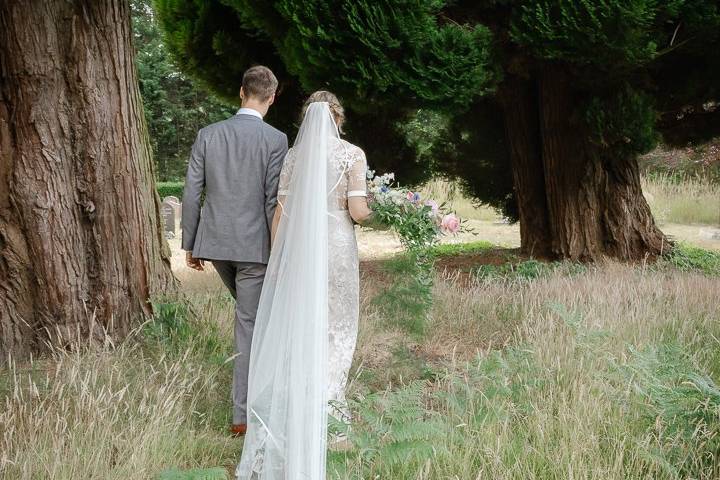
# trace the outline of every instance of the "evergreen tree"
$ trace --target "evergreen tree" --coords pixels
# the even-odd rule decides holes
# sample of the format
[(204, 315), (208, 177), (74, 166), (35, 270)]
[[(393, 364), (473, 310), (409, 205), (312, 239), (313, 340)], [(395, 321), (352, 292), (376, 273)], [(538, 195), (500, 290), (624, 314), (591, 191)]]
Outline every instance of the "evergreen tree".
[[(434, 168), (461, 179), (477, 199), (502, 208), (520, 220), (523, 251), (536, 255), (587, 260), (608, 256), (629, 261), (659, 254), (667, 247), (667, 240), (656, 226), (641, 191), (636, 156), (650, 149), (662, 134), (676, 143), (720, 132), (720, 113), (716, 107), (720, 92), (720, 10), (717, 0), (484, 0), (480, 1), (448, 0), (156, 0), (167, 42), (183, 69), (225, 95), (235, 92), (241, 71), (252, 63), (264, 63), (277, 70), (292, 95), (284, 97), (285, 111), (296, 108), (300, 93), (326, 87), (336, 91), (353, 112), (350, 135), (368, 151), (370, 164), (397, 167), (406, 179), (422, 179)], [(420, 109), (433, 111), (445, 118), (444, 133), (427, 153), (418, 156), (405, 142), (402, 128)]]
[(158, 180), (165, 181), (183, 178), (191, 146), (199, 129), (209, 124), (225, 119), (235, 113), (239, 99), (236, 92), (235, 98), (222, 101), (194, 82), (173, 65), (168, 51), (162, 41), (162, 36), (150, 0), (132, 0), (132, 15), (139, 83)]

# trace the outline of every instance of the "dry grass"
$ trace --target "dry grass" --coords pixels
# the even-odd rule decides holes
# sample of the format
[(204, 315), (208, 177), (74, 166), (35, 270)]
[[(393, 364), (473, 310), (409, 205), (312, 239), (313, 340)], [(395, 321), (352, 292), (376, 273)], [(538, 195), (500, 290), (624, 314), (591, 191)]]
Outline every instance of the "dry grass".
[[(720, 225), (720, 186), (707, 178), (695, 177), (685, 177), (679, 178), (666, 174), (656, 174), (642, 179), (643, 190), (656, 220), (662, 225), (666, 223)], [(502, 219), (495, 210), (486, 206), (478, 206), (454, 184), (441, 179), (429, 181), (421, 190), (423, 196), (435, 199), (439, 202), (444, 202), (462, 218), (489, 223), (497, 222)]]
[(465, 219), (489, 222), (497, 221), (501, 220), (501, 216), (493, 209), (483, 205), (479, 205), (466, 196), (459, 186), (455, 183), (440, 179), (435, 179), (430, 181), (421, 188), (420, 192), (423, 198), (430, 198), (440, 203), (444, 203), (461, 218)]
[[(534, 279), (518, 276), (488, 275), (473, 281), (466, 261), (444, 262), (466, 270), (439, 273), (434, 290), (435, 301), (426, 335), (407, 335), (374, 299), (393, 278), (375, 263), (363, 264), (360, 332), (350, 390), (355, 402), (354, 451), (331, 454), (332, 479), (550, 479), (569, 478), (644, 479), (719, 478), (720, 403), (720, 306), (717, 301), (720, 277), (662, 267), (633, 267), (609, 263), (592, 267), (548, 269)], [(0, 366), (0, 479), (156, 479), (167, 470), (220, 467), (232, 472), (242, 444), (228, 437), (231, 339), (232, 303), (214, 273), (197, 274), (182, 270), (179, 274), (198, 317), (188, 320), (172, 308), (158, 308), (158, 317), (121, 345), (75, 352), (62, 352), (24, 364)], [(691, 428), (691, 433), (677, 434), (677, 425)], [(707, 379), (704, 389), (693, 378)]]
[[(468, 479), (591, 478), (616, 479), (641, 478), (715, 478), (720, 472), (718, 452), (703, 450), (702, 442), (712, 442), (720, 432), (720, 398), (711, 411), (707, 437), (700, 434), (685, 444), (663, 432), (663, 418), (653, 416), (653, 403), (635, 391), (641, 384), (617, 372), (635, 369), (644, 357), (635, 353), (674, 344), (688, 354), (693, 370), (720, 381), (720, 308), (717, 303), (720, 279), (689, 273), (672, 273), (608, 264), (570, 277), (562, 272), (532, 281), (507, 281), (481, 282), (466, 290), (449, 279), (438, 282), (429, 336), (413, 347), (423, 365), (413, 367), (386, 355), (384, 363), (377, 360), (378, 345), (367, 339), (382, 339), (393, 342), (385, 348), (391, 351), (404, 340), (397, 332), (389, 336), (379, 315), (365, 314), (357, 360), (359, 364), (370, 363), (383, 377), (404, 385), (405, 398), (389, 391), (376, 400), (359, 381), (353, 387), (360, 400), (357, 408), (385, 411), (385, 420), (365, 412), (357, 442), (367, 437), (385, 447), (375, 447), (376, 455), (334, 456), (338, 478)], [(677, 460), (668, 444), (674, 441), (683, 452), (685, 464), (665, 465)], [(400, 410), (411, 412), (402, 422), (392, 422)], [(428, 369), (435, 371), (439, 379), (426, 384)], [(682, 374), (673, 363), (661, 367)], [(425, 453), (416, 456), (403, 443)], [(412, 413), (418, 401), (426, 404), (418, 412)], [(433, 460), (424, 457), (430, 444)], [(431, 422), (431, 433), (421, 427)], [(717, 387), (707, 395), (720, 394)], [(403, 375), (392, 375), (393, 368)]]
[(677, 179), (666, 174), (658, 174), (643, 179), (643, 189), (654, 216), (661, 225), (666, 223), (685, 224), (697, 224), (720, 225), (720, 185), (704, 178), (686, 177)]
[[(571, 276), (561, 271), (530, 281), (498, 279), (459, 284), (452, 276), (438, 278), (429, 334), (417, 339), (391, 327), (366, 287), (362, 302), (361, 330), (351, 391), (357, 400), (358, 442), (369, 438), (375, 447), (330, 456), (335, 478), (459, 479), (596, 478), (675, 478), (652, 453), (663, 447), (661, 433), (644, 420), (630, 382), (619, 380), (613, 372), (634, 363), (632, 351), (675, 342), (688, 351), (698, 371), (720, 379), (719, 279), (694, 273), (634, 268), (608, 263)], [(167, 334), (145, 327), (143, 340), (133, 339), (120, 346), (77, 353), (62, 353), (21, 366), (13, 365), (0, 372), (3, 408), (0, 417), (0, 474), (7, 479), (153, 478), (169, 468), (233, 467), (241, 445), (224, 434), (229, 411), (229, 365), (222, 363), (229, 354), (231, 303), (209, 276), (186, 277), (186, 288), (193, 290), (199, 317), (178, 333)], [(397, 417), (394, 427), (379, 430), (376, 423)], [(378, 284), (373, 272), (364, 274), (364, 284)], [(396, 438), (407, 438), (407, 450), (397, 447)], [(421, 442), (432, 441), (430, 453)], [(400, 413), (388, 415), (394, 404)], [(405, 433), (397, 433), (398, 425), (405, 425)]]
[[(430, 333), (418, 345), (427, 358), (467, 360), (490, 350), (503, 348), (510, 340), (513, 344), (536, 343), (549, 346), (540, 353), (553, 358), (562, 342), (572, 340), (572, 332), (567, 329), (554, 306), (558, 305), (581, 316), (584, 328), (606, 332), (625, 342), (615, 343), (620, 350), (630, 344), (641, 346), (648, 342), (662, 342), (666, 340), (691, 340), (702, 343), (697, 332), (706, 332), (716, 328), (720, 333), (720, 307), (716, 295), (720, 288), (720, 278), (700, 274), (632, 267), (614, 263), (590, 267), (586, 272), (569, 275), (563, 269), (531, 281), (520, 279), (510, 280), (476, 281), (469, 287), (452, 274), (438, 277), (434, 293), (435, 302), (429, 326)], [(356, 362), (360, 364), (368, 362), (378, 366), (373, 338), (392, 339), (406, 343), (407, 336), (386, 327), (386, 320), (373, 302), (373, 289), (366, 288), (362, 297), (363, 319)], [(374, 275), (364, 279), (364, 283), (379, 285)], [(715, 372), (720, 378), (720, 363)], [(443, 352), (439, 357), (429, 352)]]
[(231, 311), (228, 303), (220, 300), (210, 304), (189, 337), (181, 342), (141, 339), (138, 332), (121, 345), (75, 352), (55, 352), (51, 357), (22, 365), (10, 364), (0, 371), (0, 433), (0, 477), (4, 479), (100, 479), (155, 478), (162, 470), (176, 466), (233, 465), (241, 446), (224, 434), (227, 418), (230, 377), (221, 359), (227, 357), (227, 331), (218, 330), (217, 325), (226, 325)]

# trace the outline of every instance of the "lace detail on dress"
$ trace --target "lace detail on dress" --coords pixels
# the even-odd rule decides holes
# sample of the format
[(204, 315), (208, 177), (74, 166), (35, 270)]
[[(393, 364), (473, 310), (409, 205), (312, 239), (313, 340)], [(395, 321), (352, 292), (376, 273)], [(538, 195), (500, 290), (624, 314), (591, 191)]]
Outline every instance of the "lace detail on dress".
[[(362, 149), (342, 139), (331, 139), (330, 151), (330, 160), (337, 176), (333, 185), (337, 184), (334, 191), (338, 210), (347, 210), (347, 203), (348, 191), (353, 191), (353, 196), (362, 196), (357, 193), (366, 191), (366, 175), (367, 167), (365, 154)], [(290, 148), (287, 153), (280, 176), (278, 194), (280, 196), (287, 196), (295, 164), (294, 148)]]
[[(350, 419), (345, 397), (345, 390), (357, 340), (359, 308), (359, 267), (358, 252), (353, 221), (347, 211), (348, 192), (352, 192), (354, 196), (363, 196), (366, 191), (366, 177), (367, 167), (365, 154), (360, 148), (341, 139), (333, 139), (329, 158), (336, 174), (337, 185), (333, 193), (338, 211), (330, 212), (329, 219), (329, 315), (328, 319), (329, 361), (329, 387), (330, 413), (339, 420), (348, 423)], [(280, 177), (278, 195), (282, 197), (287, 195), (295, 163), (294, 152), (292, 148), (288, 151)]]

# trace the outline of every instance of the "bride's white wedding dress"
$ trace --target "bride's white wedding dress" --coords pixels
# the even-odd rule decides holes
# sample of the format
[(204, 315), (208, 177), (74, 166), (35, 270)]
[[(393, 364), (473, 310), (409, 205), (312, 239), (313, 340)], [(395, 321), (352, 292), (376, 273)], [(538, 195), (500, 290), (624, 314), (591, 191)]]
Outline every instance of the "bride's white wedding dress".
[(236, 472), (237, 478), (245, 480), (323, 480), (325, 476), (328, 414), (349, 421), (344, 392), (357, 338), (359, 292), (358, 255), (353, 223), (348, 211), (348, 197), (365, 196), (367, 167), (363, 151), (340, 138), (327, 103), (317, 101), (309, 106), (294, 145), (289, 151), (281, 174), (278, 197), (282, 215), (272, 250), (258, 310), (250, 355), (250, 370), (248, 394), (248, 427), (241, 459)]
[[(338, 178), (336, 187), (328, 200), (330, 208), (328, 230), (328, 334), (329, 338), (328, 363), (329, 370), (328, 387), (331, 414), (342, 421), (349, 421), (349, 413), (346, 407), (345, 390), (356, 344), (358, 327), (359, 307), (359, 266), (358, 251), (353, 221), (348, 210), (348, 198), (356, 196), (366, 197), (366, 178), (367, 166), (364, 152), (358, 147), (340, 138), (332, 137), (329, 142), (329, 152), (328, 159), (332, 178)], [(291, 148), (288, 152), (280, 177), (278, 196), (280, 205), (285, 204), (296, 160), (295, 148)]]

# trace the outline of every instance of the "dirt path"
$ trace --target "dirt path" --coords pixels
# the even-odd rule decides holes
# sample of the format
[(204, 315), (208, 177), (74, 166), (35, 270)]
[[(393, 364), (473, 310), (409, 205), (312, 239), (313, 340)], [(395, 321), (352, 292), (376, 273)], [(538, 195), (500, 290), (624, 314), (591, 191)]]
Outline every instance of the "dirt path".
[[(510, 225), (497, 221), (490, 221), (470, 220), (469, 225), (473, 232), (444, 237), (441, 243), (464, 243), (482, 240), (487, 241), (504, 248), (516, 248), (520, 245), (519, 225)], [(168, 241), (173, 255), (171, 261), (173, 271), (183, 284), (185, 290), (196, 293), (203, 293), (222, 286), (213, 271), (212, 266), (208, 264), (205, 272), (197, 272), (185, 266), (185, 252), (181, 250), (179, 237)], [(367, 266), (369, 262), (389, 257), (403, 250), (400, 243), (393, 233), (374, 231), (366, 229), (356, 228), (360, 260)]]
[[(471, 220), (468, 225), (473, 229), (473, 233), (463, 233), (456, 236), (443, 237), (442, 243), (465, 243), (481, 240), (486, 241), (504, 248), (517, 248), (520, 244), (519, 226), (496, 221)], [(361, 261), (381, 259), (386, 258), (402, 250), (400, 243), (392, 233), (367, 230), (358, 228), (357, 233), (359, 252)], [(712, 239), (711, 232), (720, 231), (718, 227), (703, 225), (664, 224), (660, 226), (664, 232), (674, 239), (704, 248), (720, 251), (720, 239)], [(172, 260), (173, 271), (182, 279), (189, 271), (184, 262), (184, 253), (180, 248), (179, 238), (168, 240), (173, 253)]]
[[(471, 220), (468, 225), (475, 231), (471, 233), (463, 233), (456, 236), (447, 236), (442, 239), (442, 243), (456, 244), (484, 240), (502, 247), (515, 248), (520, 245), (519, 226), (498, 222)], [(368, 260), (386, 258), (402, 250), (400, 243), (392, 233), (374, 231), (366, 229), (356, 228), (360, 260)], [(178, 272), (187, 269), (184, 260), (184, 253), (180, 248), (180, 241), (178, 237), (169, 241), (172, 252), (172, 265), (173, 271)]]

